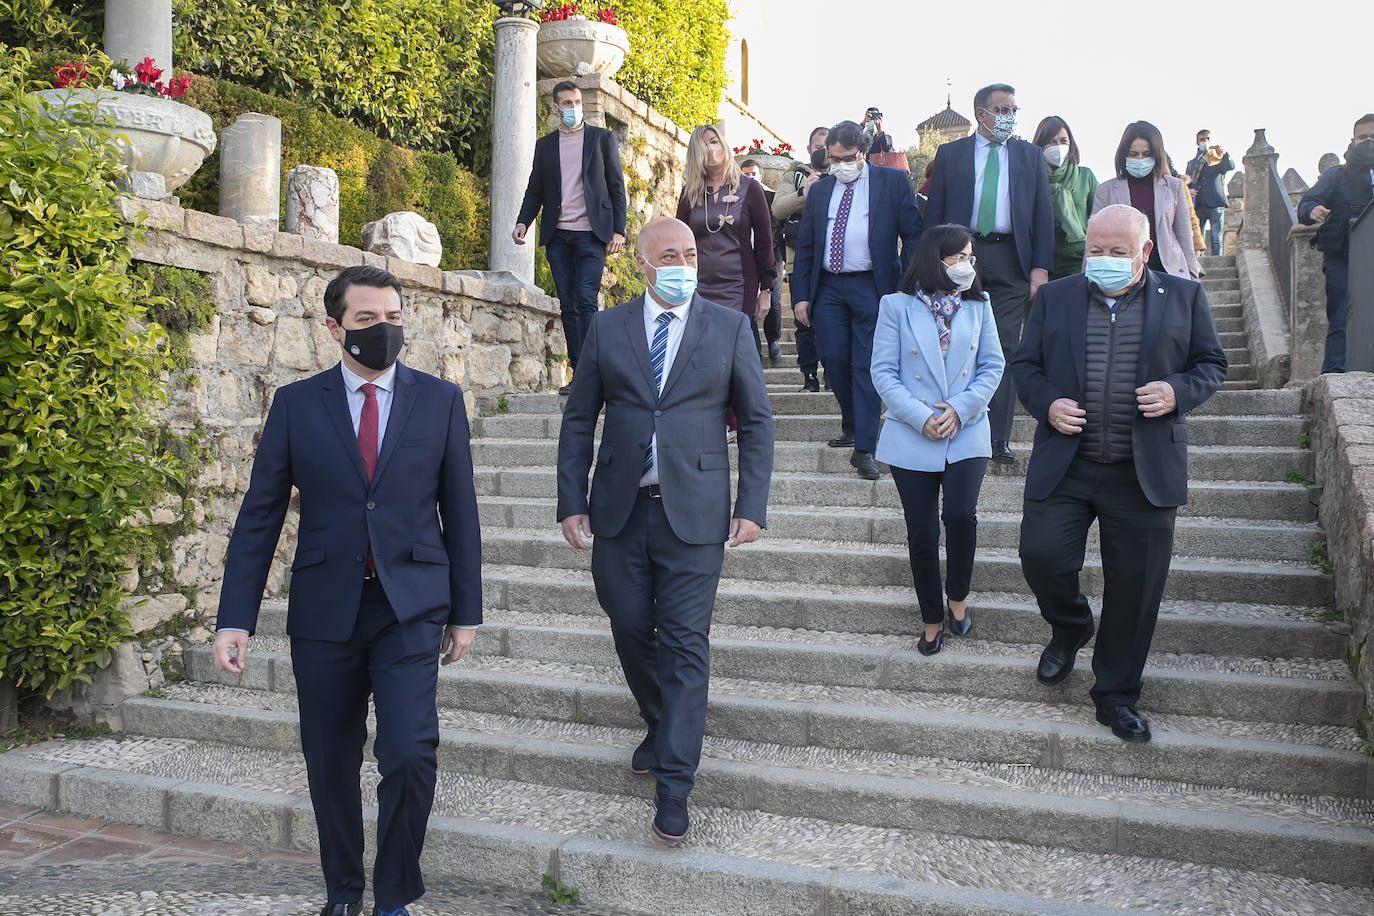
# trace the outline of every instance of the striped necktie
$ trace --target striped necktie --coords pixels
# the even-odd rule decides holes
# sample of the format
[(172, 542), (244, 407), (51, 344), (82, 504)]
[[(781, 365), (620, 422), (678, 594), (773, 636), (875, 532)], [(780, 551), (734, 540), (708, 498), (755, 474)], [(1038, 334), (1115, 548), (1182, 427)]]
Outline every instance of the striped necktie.
[[(667, 350), (669, 326), (675, 317), (670, 311), (664, 311), (656, 319), (657, 323), (650, 347), (650, 356), (657, 396), (662, 393)], [(652, 443), (645, 455), (643, 466), (643, 474), (648, 474), (656, 464)]]

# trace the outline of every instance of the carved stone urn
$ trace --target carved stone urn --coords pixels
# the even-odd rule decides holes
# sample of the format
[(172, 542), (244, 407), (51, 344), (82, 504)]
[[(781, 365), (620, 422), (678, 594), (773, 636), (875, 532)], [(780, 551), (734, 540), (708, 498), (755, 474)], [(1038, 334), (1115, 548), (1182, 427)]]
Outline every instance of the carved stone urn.
[(619, 26), (578, 17), (565, 20), (541, 23), (537, 34), (537, 62), (540, 73), (547, 78), (561, 79), (597, 73), (610, 77), (619, 70), (629, 49), (627, 33)]
[(48, 89), (34, 93), (46, 103), (49, 115), (75, 122), (87, 120), (90, 104), (94, 102), (98, 115), (108, 118), (115, 126), (106, 128), (115, 140), (132, 190), (140, 197), (160, 198), (185, 183), (216, 147), (216, 137), (211, 118), (203, 112), (171, 99), (105, 89)]

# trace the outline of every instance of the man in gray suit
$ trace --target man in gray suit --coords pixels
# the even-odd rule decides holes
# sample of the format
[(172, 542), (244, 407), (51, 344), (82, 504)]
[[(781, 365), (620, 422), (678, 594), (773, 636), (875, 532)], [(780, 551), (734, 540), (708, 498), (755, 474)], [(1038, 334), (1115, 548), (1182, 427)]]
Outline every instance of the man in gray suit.
[[(640, 229), (636, 260), (648, 283), (646, 294), (626, 304), (597, 313), (586, 336), (572, 390), (563, 413), (558, 456), (558, 517), (568, 543), (585, 550), (587, 533), (595, 534), (591, 566), (598, 599), (609, 618), (622, 667), (648, 733), (632, 756), (632, 771), (656, 778), (654, 833), (669, 843), (681, 842), (688, 833), (687, 797), (693, 785), (704, 736), (709, 670), (709, 627), (727, 538), (732, 548), (756, 540), (763, 526), (773, 459), (773, 426), (760, 362), (747, 316), (696, 296), (696, 242), (688, 225), (671, 218), (654, 221)], [(738, 485), (732, 514), (725, 412), (734, 409), (738, 428)], [(588, 501), (588, 474), (592, 464), (596, 422), (605, 405), (605, 423)]]

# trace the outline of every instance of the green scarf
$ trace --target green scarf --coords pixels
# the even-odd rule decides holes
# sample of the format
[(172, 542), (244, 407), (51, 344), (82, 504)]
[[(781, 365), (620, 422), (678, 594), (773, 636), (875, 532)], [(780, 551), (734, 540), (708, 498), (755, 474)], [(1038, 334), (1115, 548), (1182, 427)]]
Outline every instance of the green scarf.
[(1048, 169), (1048, 176), (1057, 223), (1070, 243), (1084, 241), (1086, 237), (1086, 223), (1083, 216), (1081, 204), (1074, 196), (1079, 184), (1079, 167), (1076, 163), (1066, 162), (1056, 169)]

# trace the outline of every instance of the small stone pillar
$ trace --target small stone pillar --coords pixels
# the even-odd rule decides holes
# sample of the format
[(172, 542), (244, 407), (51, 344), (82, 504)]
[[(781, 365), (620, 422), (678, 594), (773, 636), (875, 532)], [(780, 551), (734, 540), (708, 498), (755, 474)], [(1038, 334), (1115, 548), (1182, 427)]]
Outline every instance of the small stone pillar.
[(1289, 231), (1288, 241), (1292, 270), (1289, 292), (1290, 362), (1289, 385), (1298, 387), (1321, 374), (1328, 325), (1325, 307), (1325, 279), (1322, 253), (1310, 246), (1319, 226), (1298, 224)]
[(1268, 249), (1269, 221), (1268, 209), (1270, 172), (1279, 156), (1268, 143), (1265, 134), (1265, 128), (1255, 129), (1255, 140), (1244, 156), (1244, 192), (1245, 212), (1239, 238), (1239, 247), (1249, 249)]
[(1244, 214), (1244, 172), (1234, 172), (1227, 185), (1228, 205), (1224, 215), (1223, 245), (1222, 250), (1224, 255), (1232, 256), (1236, 254), (1239, 234)]
[(527, 18), (503, 17), (495, 21), (495, 58), (493, 92), (493, 121), (499, 127), (492, 131), (492, 169), (490, 185), (490, 221), (489, 264), (490, 270), (507, 270), (527, 284), (533, 283), (537, 229), (531, 226), (523, 245), (516, 245), (511, 237), (531, 170), (536, 134), (536, 59), (538, 23)]
[(1296, 210), (1302, 197), (1309, 189), (1308, 185), (1295, 169), (1290, 168), (1282, 175), (1282, 183), (1290, 199), (1292, 206)]
[(273, 116), (249, 112), (239, 116), (233, 124), (224, 128), (221, 137), (220, 186), (219, 215), (235, 219), (249, 229), (273, 231), (278, 229), (280, 216), (281, 122)]
[(285, 232), (337, 244), (339, 233), (339, 181), (336, 173), (331, 169), (299, 164), (287, 174)]
[(122, 60), (131, 69), (146, 57), (152, 57), (157, 67), (165, 70), (164, 79), (170, 78), (173, 65), (172, 40), (172, 0), (109, 0), (105, 5), (104, 34), (104, 51), (117, 67)]

